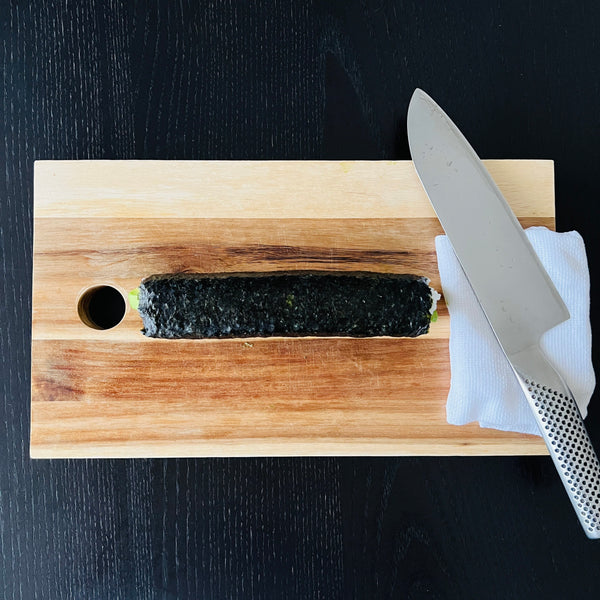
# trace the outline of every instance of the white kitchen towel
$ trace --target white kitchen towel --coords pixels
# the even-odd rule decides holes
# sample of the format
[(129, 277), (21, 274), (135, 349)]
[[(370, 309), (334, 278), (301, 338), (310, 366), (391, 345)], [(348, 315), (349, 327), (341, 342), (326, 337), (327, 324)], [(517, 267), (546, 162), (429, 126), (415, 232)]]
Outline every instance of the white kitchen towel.
[[(449, 310), (451, 331), (449, 345), (451, 368), (451, 385), (447, 403), (447, 419), (450, 424), (460, 425), (475, 421), (482, 427), (540, 435), (539, 431), (524, 395), (482, 311), (446, 236), (437, 236), (436, 241), (438, 264), (444, 297)], [(595, 386), (595, 376), (591, 359), (591, 329), (589, 315), (589, 274), (584, 242), (578, 232), (558, 233), (542, 227), (533, 227), (526, 230), (526, 234), (568, 308), (572, 318), (546, 333), (541, 340), (541, 347), (549, 359), (562, 375), (573, 394), (585, 419), (587, 407)]]

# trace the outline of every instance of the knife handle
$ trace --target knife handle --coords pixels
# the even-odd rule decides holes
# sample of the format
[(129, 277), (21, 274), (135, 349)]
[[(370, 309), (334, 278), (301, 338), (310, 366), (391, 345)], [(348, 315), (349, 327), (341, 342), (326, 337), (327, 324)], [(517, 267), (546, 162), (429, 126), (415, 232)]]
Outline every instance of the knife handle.
[(580, 522), (588, 538), (600, 539), (600, 463), (591, 442), (575, 399), (563, 379), (550, 364), (539, 347), (531, 347), (510, 359), (536, 419), (538, 426)]

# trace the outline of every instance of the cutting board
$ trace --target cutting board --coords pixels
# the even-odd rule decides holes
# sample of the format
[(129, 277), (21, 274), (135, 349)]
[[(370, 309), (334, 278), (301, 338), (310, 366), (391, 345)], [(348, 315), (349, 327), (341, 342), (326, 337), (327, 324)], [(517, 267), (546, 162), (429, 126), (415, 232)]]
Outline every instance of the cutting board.
[[(448, 347), (450, 320), (443, 300), (429, 334), (415, 339), (285, 338), (238, 340), (156, 340), (142, 336), (140, 315), (122, 300), (148, 274), (175, 272), (279, 271), (296, 269), (363, 270), (427, 275), (436, 289), (441, 290), (433, 238), (443, 232), (409, 161), (328, 162), (324, 161), (42, 161), (35, 164), (30, 456), (35, 457), (172, 457), (284, 455), (405, 455), (546, 454), (545, 446), (538, 437), (480, 428), (476, 423), (460, 427), (446, 424), (445, 404), (450, 382)], [(542, 225), (554, 229), (554, 186), (552, 161), (485, 161), (523, 226)], [(111, 328), (87, 312), (98, 286), (110, 287), (126, 313), (117, 315)]]

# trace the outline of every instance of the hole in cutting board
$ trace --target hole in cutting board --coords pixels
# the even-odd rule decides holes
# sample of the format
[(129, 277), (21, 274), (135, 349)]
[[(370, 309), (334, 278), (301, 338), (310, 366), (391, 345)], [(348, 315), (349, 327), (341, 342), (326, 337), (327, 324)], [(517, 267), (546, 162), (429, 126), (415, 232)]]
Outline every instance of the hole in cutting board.
[(78, 303), (78, 313), (81, 320), (85, 325), (94, 329), (103, 330), (113, 328), (121, 322), (126, 312), (126, 304), (123, 295), (114, 287), (107, 285), (100, 285), (88, 289), (81, 296)]

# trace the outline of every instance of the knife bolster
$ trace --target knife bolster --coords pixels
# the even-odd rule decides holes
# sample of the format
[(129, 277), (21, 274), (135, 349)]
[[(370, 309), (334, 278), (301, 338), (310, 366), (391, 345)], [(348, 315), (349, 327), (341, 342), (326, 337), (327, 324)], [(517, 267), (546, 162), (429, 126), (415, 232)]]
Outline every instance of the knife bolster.
[(543, 387), (557, 391), (560, 393), (572, 395), (562, 377), (551, 364), (537, 343), (517, 353), (512, 354), (508, 356), (509, 361), (513, 369), (521, 381), (521, 385), (525, 384), (528, 389), (530, 382), (543, 382)]

